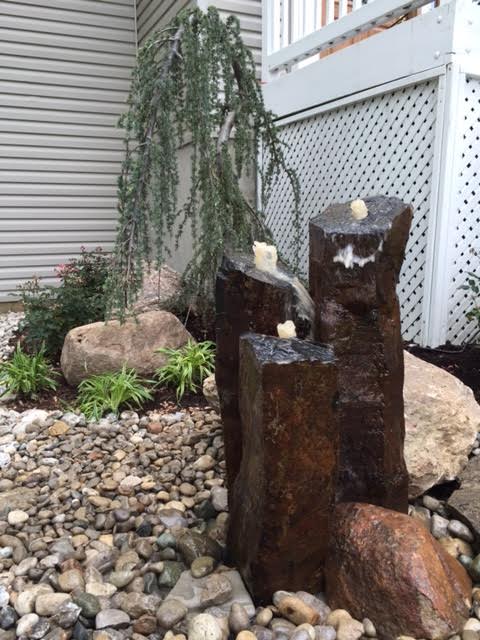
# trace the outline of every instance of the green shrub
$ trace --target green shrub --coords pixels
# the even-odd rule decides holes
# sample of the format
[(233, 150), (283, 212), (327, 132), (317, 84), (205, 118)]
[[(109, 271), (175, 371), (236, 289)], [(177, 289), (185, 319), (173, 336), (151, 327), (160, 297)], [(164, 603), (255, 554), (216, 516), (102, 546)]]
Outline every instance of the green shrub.
[(79, 409), (89, 419), (99, 420), (106, 412), (118, 413), (119, 409), (126, 407), (131, 408), (141, 407), (146, 401), (154, 399), (148, 387), (152, 382), (140, 378), (134, 369), (127, 369), (125, 364), (120, 372), (95, 375), (79, 383), (77, 400)]
[(195, 392), (198, 390), (204, 379), (214, 372), (215, 352), (215, 345), (212, 341), (207, 341), (196, 343), (189, 340), (185, 346), (179, 349), (168, 349), (166, 348), (158, 349), (158, 352), (167, 355), (167, 362), (164, 366), (157, 369), (156, 375), (160, 383), (175, 387), (178, 401), (182, 398), (186, 391)]
[(43, 286), (36, 277), (19, 288), (25, 312), (25, 318), (21, 328), (25, 331), (25, 340), (28, 348), (36, 352), (44, 344), (46, 353), (53, 358), (57, 358), (61, 350), (65, 336), (72, 328), (104, 319), (106, 302), (105, 282), (109, 273), (110, 259), (99, 249), (89, 252), (82, 248), (80, 258), (70, 260), (68, 264), (58, 266), (56, 272), (61, 284), (57, 287)]
[(57, 389), (57, 383), (54, 378), (58, 375), (47, 360), (45, 356), (45, 352), (43, 346), (37, 354), (30, 355), (23, 352), (21, 347), (18, 343), (11, 360), (0, 363), (0, 385), (7, 388), (1, 395), (8, 393), (17, 394), (24, 397), (31, 397), (36, 395), (40, 391), (48, 389), (53, 390)]

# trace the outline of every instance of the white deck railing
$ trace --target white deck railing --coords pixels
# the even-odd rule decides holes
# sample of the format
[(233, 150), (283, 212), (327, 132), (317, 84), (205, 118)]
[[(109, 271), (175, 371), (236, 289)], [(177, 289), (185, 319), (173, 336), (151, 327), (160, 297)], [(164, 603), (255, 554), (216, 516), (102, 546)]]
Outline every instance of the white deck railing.
[(269, 79), (274, 74), (282, 70), (288, 71), (295, 65), (332, 47), (343, 43), (353, 37), (369, 31), (373, 28), (381, 26), (422, 7), (433, 6), (433, 0), (263, 0), (264, 66), (264, 79)]

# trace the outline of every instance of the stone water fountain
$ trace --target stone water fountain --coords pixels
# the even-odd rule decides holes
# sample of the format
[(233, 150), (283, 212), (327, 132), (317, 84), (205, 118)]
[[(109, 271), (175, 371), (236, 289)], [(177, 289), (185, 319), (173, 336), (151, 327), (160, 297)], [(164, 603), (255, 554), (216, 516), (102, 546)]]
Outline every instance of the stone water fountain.
[(359, 203), (333, 205), (310, 222), (310, 296), (291, 272), (276, 264), (276, 248), (258, 244), (255, 256), (226, 256), (219, 271), (217, 283), (217, 358), (216, 373), (224, 431), (230, 510), (228, 549), (256, 600), (266, 601), (276, 589), (318, 589), (322, 586), (334, 504), (346, 501), (365, 502), (407, 512), (407, 476), (403, 455), (404, 426), (403, 397), (403, 358), (399, 309), (396, 288), (412, 217), (411, 209), (396, 198), (376, 196)]

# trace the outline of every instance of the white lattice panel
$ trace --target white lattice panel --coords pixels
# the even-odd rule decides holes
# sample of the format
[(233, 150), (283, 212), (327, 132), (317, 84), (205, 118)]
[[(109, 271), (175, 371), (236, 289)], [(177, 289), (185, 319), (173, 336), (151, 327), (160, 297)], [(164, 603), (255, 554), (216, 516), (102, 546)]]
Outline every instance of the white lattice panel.
[(452, 253), (451, 277), (449, 291), (448, 320), (448, 340), (454, 344), (459, 344), (473, 340), (479, 332), (477, 323), (467, 321), (465, 313), (473, 306), (470, 295), (459, 287), (465, 284), (468, 272), (480, 273), (480, 78), (466, 77), (463, 118), (459, 123), (461, 127), (460, 170), (459, 175), (457, 205), (450, 228), (455, 237)]
[[(282, 132), (284, 141), (288, 146), (286, 153), (289, 164), (296, 168), (301, 181), (302, 197), (301, 207), (302, 233), (301, 267), (306, 275), (308, 262), (308, 221), (333, 202), (340, 202), (376, 194), (396, 196), (413, 205), (414, 219), (399, 287), (402, 312), (402, 325), (404, 338), (410, 340), (418, 339), (421, 331), (422, 305), (426, 252), (426, 238), (432, 171), (434, 132), (438, 81), (433, 79), (376, 96), (285, 125)], [(280, 179), (274, 187), (266, 212), (268, 222), (280, 251), (288, 260), (292, 259), (292, 196), (287, 181)]]

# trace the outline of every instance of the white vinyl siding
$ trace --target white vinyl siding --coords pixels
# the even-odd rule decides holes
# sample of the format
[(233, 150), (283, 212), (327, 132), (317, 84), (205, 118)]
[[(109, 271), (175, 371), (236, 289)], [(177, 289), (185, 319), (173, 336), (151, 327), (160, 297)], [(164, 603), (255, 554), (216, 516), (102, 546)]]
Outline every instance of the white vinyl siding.
[(55, 282), (53, 267), (79, 254), (81, 245), (90, 250), (100, 245), (108, 250), (113, 247), (116, 224), (116, 183), (123, 156), (121, 134), (116, 125), (120, 114), (124, 111), (135, 54), (135, 27), (134, 0), (0, 0), (0, 301), (11, 301), (17, 286), (34, 275), (43, 277), (46, 283)]

